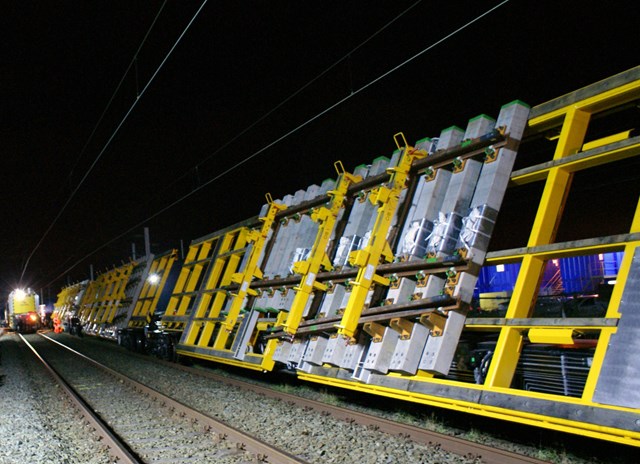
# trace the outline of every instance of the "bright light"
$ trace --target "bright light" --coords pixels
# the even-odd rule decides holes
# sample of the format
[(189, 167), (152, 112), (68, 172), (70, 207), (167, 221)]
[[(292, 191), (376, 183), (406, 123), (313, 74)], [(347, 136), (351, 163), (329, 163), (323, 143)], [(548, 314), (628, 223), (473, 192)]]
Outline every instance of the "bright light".
[(33, 322), (37, 321), (37, 315), (34, 313), (33, 313), (29, 315), (29, 319)]
[(150, 284), (156, 284), (160, 281), (160, 277), (159, 275), (154, 273), (154, 274), (149, 275), (148, 280)]
[(503, 264), (500, 264), (496, 265), (496, 272), (498, 272), (500, 273), (505, 271), (505, 265)]
[(614, 285), (618, 282), (615, 280), (610, 280), (606, 282), (608, 283), (606, 284), (610, 285)]
[(16, 289), (14, 293), (14, 295), (15, 299), (20, 301), (24, 300), (26, 296), (26, 292), (22, 289)]

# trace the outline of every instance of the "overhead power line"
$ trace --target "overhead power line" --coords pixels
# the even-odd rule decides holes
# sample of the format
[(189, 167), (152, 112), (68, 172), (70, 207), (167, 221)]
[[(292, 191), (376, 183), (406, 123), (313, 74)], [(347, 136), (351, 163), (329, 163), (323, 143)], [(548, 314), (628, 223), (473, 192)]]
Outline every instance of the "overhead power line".
[(46, 287), (63, 276), (85, 260), (102, 249), (153, 219), (191, 196), (222, 177), (285, 139), (345, 102), (416, 59), (453, 36), (457, 34), (491, 13), (500, 7), (509, 2), (509, 0), (504, 0), (448, 34), (381, 75), (354, 91), (349, 95), (339, 100), (314, 116), (281, 136), (262, 148), (205, 182), (150, 216), (134, 225), (128, 229), (92, 251), (77, 261), (45, 285)]
[(192, 170), (196, 170), (206, 162), (212, 158), (271, 115), (318, 80), (324, 76), (338, 65), (352, 56), (357, 51), (419, 4), (423, 0), (418, 0), (385, 24), (375, 32), (313, 78), (295, 91), (267, 112), (215, 150), (215, 151), (203, 159), (172, 182), (168, 187), (176, 183), (188, 175)]
[(71, 193), (69, 197), (36, 245), (26, 260), (19, 281), (21, 283), (30, 261), (33, 256), (73, 199), (78, 191), (100, 159), (130, 115), (144, 94), (184, 36), (206, 4), (208, 0), (203, 0), (202, 4), (195, 13), (175, 42), (138, 95), (115, 129), (83, 176), (78, 184)]

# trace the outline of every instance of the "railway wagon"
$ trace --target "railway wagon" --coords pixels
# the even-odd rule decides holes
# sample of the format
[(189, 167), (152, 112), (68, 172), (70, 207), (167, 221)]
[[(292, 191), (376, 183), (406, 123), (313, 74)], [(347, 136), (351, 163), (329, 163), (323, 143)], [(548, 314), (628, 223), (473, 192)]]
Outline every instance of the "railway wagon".
[(192, 241), (168, 302), (145, 312), (145, 320), (158, 319), (158, 330), (147, 330), (147, 348), (160, 355), (199, 358), (258, 371), (289, 371), (306, 381), (374, 394), (382, 402), (389, 397), (640, 446), (640, 361), (636, 356), (640, 323), (637, 313), (640, 272), (639, 138), (634, 131), (640, 122), (640, 66), (532, 108), (518, 100), (504, 105), (495, 118), (483, 114), (470, 119), (464, 129), (454, 125), (410, 144), (402, 133), (394, 135), (397, 151), (349, 171), (336, 161), (336, 178), (275, 200), (268, 196), (259, 215)]
[(38, 313), (39, 303), (39, 295), (31, 289), (16, 289), (9, 294), (8, 301), (6, 319), (10, 329), (14, 330), (20, 333), (35, 332), (40, 326), (40, 317)]

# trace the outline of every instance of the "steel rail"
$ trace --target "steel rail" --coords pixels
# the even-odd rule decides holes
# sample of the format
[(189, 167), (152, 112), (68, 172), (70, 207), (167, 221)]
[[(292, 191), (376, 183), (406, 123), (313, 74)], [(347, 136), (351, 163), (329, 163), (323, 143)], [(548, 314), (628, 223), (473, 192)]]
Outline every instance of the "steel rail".
[(122, 441), (98, 415), (94, 413), (91, 407), (76, 392), (58, 373), (37, 351), (20, 333), (19, 335), (24, 344), (30, 349), (45, 368), (48, 373), (61, 388), (88, 424), (95, 432), (106, 447), (111, 457), (120, 463), (136, 464), (140, 464), (144, 462)]
[(306, 462), (292, 454), (277, 448), (263, 441), (236, 428), (198, 411), (166, 395), (108, 367), (81, 353), (43, 334), (38, 334), (42, 337), (65, 348), (93, 365), (115, 377), (141, 393), (157, 400), (180, 415), (187, 417), (200, 424), (207, 429), (227, 438), (240, 445), (243, 449), (254, 455), (258, 461), (274, 464), (306, 464)]
[[(211, 372), (161, 360), (153, 359), (154, 362), (197, 375), (209, 378), (225, 384), (251, 391), (257, 394), (293, 403), (299, 407), (312, 409), (324, 414), (328, 414), (335, 418), (354, 422), (365, 426), (369, 426), (388, 434), (406, 437), (419, 444), (432, 445), (437, 445), (443, 450), (460, 455), (478, 457), (484, 464), (548, 464), (548, 462), (520, 454), (477, 443), (440, 433), (382, 418), (353, 410), (332, 405), (275, 390), (240, 380), (218, 375)], [(132, 354), (147, 359), (147, 356)]]

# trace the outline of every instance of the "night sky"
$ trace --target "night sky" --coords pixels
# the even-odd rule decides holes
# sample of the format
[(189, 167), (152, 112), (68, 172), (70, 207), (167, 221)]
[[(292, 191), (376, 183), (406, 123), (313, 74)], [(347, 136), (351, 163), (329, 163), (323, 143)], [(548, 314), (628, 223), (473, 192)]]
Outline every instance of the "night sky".
[[(8, 1), (3, 3), (0, 19), (0, 91), (2, 96), (0, 126), (2, 219), (0, 273), (1, 296), (17, 285), (26, 261), (98, 155), (103, 154), (29, 262), (21, 285), (39, 289), (51, 303), (62, 286), (87, 278), (90, 264), (99, 272), (128, 260), (133, 242), (143, 254), (142, 227), (149, 227), (155, 254), (257, 214), (267, 192), (278, 198), (333, 176), (333, 161), (342, 160), (348, 170), (395, 150), (393, 134), (402, 130), (411, 142), (455, 124), (465, 128), (467, 120), (481, 113), (497, 116), (500, 106), (517, 98), (533, 106), (638, 65), (637, 15), (629, 10), (629, 2), (539, 1), (513, 0), (361, 92), (366, 85), (501, 2), (497, 1), (208, 1), (143, 95), (136, 99), (203, 2), (199, 1), (168, 1), (100, 124), (96, 125), (161, 6), (163, 1)], [(147, 221), (151, 216), (353, 93), (352, 97), (175, 206)], [(408, 12), (254, 127), (246, 129), (411, 6)], [(137, 104), (109, 145), (104, 147), (136, 100)]]

